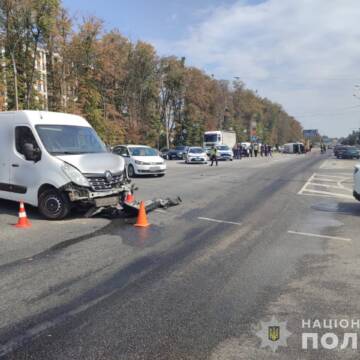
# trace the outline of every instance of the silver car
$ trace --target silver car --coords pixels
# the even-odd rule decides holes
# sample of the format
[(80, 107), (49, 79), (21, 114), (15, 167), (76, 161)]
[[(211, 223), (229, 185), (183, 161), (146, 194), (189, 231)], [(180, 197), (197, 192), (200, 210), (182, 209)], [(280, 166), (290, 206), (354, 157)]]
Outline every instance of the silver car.
[(218, 155), (218, 160), (228, 160), (232, 161), (233, 159), (233, 151), (229, 146), (225, 145), (219, 145), (218, 147), (217, 145)]
[(199, 163), (206, 164), (208, 159), (206, 152), (206, 150), (200, 147), (190, 147), (188, 150), (187, 154), (186, 152), (185, 162), (188, 163)]

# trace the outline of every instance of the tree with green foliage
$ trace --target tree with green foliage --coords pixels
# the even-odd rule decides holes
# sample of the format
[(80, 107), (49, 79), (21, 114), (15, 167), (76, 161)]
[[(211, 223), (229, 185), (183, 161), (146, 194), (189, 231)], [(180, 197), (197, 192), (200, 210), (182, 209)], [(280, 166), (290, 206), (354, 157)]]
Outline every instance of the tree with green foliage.
[[(175, 144), (201, 145), (204, 131), (222, 129), (235, 131), (239, 142), (249, 139), (251, 122), (256, 121), (258, 135), (263, 142), (275, 144), (298, 140), (302, 137), (302, 126), (278, 104), (260, 96), (239, 80), (233, 82), (218, 80), (199, 69), (186, 66), (185, 59), (173, 56), (159, 57), (152, 45), (142, 41), (133, 43), (117, 30), (104, 31), (102, 21), (94, 17), (84, 20), (75, 31), (71, 19), (58, 0), (0, 0), (0, 42), (5, 50), (3, 57), (3, 75), (0, 80), (0, 105), (9, 109), (46, 109), (80, 114), (87, 118), (105, 141), (113, 145), (120, 142), (143, 143), (158, 147), (165, 146), (170, 147)], [(37, 61), (39, 48), (47, 51), (46, 63), (48, 95), (47, 101), (39, 95), (37, 84), (42, 80)]]

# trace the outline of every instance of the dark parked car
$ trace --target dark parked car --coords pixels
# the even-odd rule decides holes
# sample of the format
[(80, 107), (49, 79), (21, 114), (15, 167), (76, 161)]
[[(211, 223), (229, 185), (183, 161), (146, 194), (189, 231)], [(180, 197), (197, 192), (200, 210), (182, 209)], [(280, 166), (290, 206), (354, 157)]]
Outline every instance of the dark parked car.
[(360, 159), (360, 151), (355, 147), (348, 147), (343, 150), (338, 152), (337, 158), (348, 159)]
[(334, 148), (334, 154), (336, 157), (348, 147), (344, 145), (336, 145)]
[(162, 148), (159, 152), (161, 157), (165, 159), (169, 159), (168, 158), (169, 149), (167, 148)]
[(184, 159), (186, 154), (188, 150), (188, 146), (177, 146), (173, 149), (170, 149), (167, 154), (167, 158), (170, 160), (177, 159), (181, 160)]

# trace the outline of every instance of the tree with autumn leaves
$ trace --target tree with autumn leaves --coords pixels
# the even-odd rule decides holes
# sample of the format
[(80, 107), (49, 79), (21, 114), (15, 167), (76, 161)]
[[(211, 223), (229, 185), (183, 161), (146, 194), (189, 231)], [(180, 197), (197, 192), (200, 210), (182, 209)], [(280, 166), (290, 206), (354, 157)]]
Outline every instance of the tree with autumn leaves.
[[(187, 66), (185, 58), (169, 57), (160, 57), (152, 45), (142, 41), (133, 43), (117, 30), (105, 32), (102, 21), (96, 18), (84, 19), (75, 32), (71, 18), (59, 0), (0, 0), (0, 20), (3, 74), (0, 80), (0, 108), (5, 109), (7, 99), (7, 109), (46, 109), (83, 115), (95, 128), (106, 143), (113, 145), (119, 143), (143, 143), (158, 147), (170, 147), (175, 144), (201, 145), (204, 130), (235, 129), (239, 141), (248, 140), (250, 124), (255, 119), (258, 127), (257, 132), (264, 142), (275, 144), (301, 139), (302, 128), (298, 121), (287, 114), (281, 106), (257, 95), (239, 80), (232, 82), (218, 80), (199, 69)], [(48, 97), (45, 104), (34, 85), (41, 75), (37, 72), (35, 55), (40, 48), (47, 51), (47, 79)]]

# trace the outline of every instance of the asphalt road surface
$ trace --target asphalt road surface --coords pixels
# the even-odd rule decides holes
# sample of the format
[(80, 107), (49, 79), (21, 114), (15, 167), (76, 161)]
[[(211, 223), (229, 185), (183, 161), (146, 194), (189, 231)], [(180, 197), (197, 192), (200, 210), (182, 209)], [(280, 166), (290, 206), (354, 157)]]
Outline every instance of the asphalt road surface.
[[(59, 360), (84, 359), (88, 360), (159, 359), (356, 359), (356, 350), (349, 348), (337, 351), (323, 349), (303, 350), (301, 340), (301, 320), (306, 319), (357, 319), (360, 310), (357, 298), (360, 273), (356, 264), (360, 250), (357, 233), (360, 207), (351, 197), (351, 178), (353, 162), (339, 161), (318, 153), (301, 156), (293, 155), (278, 156), (273, 159), (257, 159), (220, 163), (218, 167), (170, 162), (167, 175), (163, 178), (148, 178), (134, 179), (138, 187), (137, 200), (180, 195), (183, 200), (181, 206), (149, 213), (150, 228), (139, 229), (132, 226), (133, 220), (124, 218), (109, 219), (100, 216), (84, 220), (79, 213), (64, 222), (49, 222), (40, 218), (35, 209), (27, 209), (34, 226), (30, 230), (20, 231), (11, 226), (16, 220), (16, 204), (0, 201), (0, 276), (1, 301), (0, 316), (0, 357), (7, 359)], [(286, 323), (291, 336), (275, 352), (268, 347), (261, 347), (262, 341), (256, 334), (262, 321), (268, 321), (273, 317)]]

